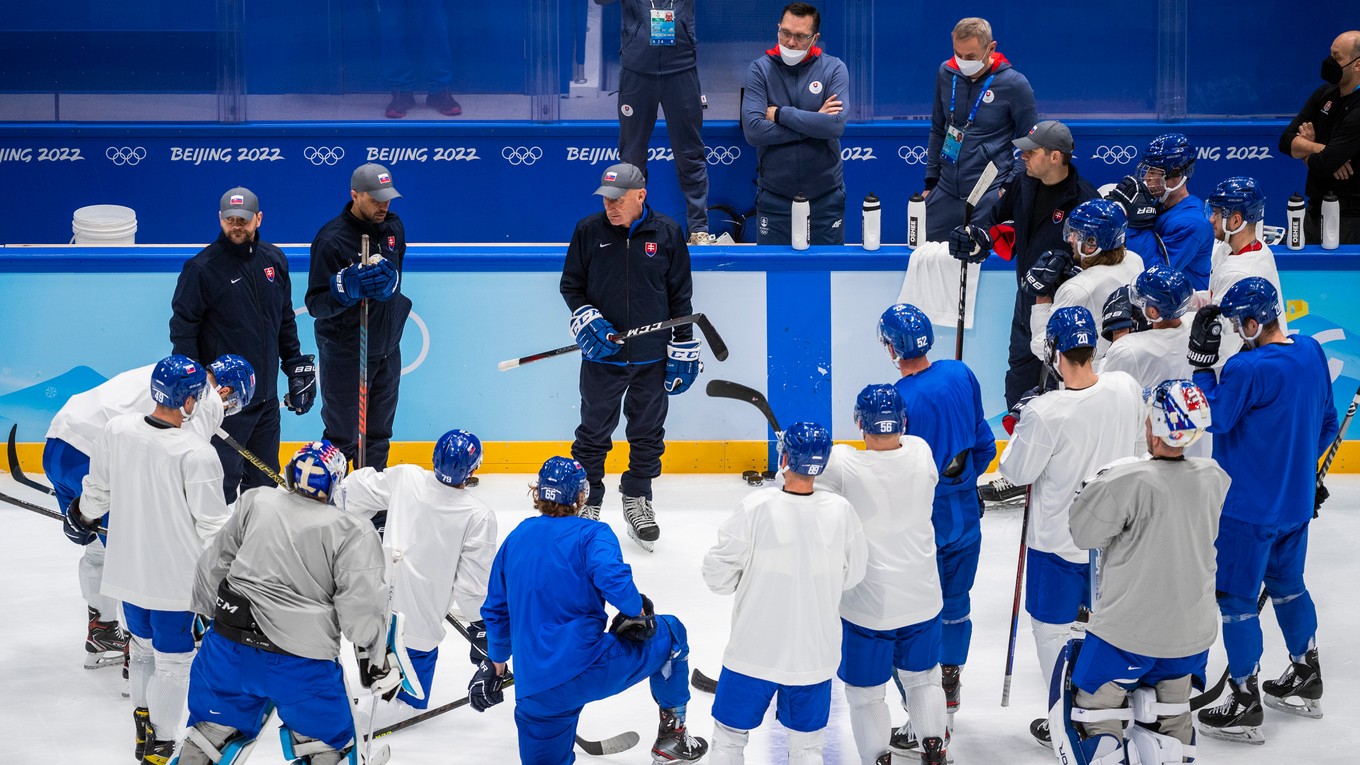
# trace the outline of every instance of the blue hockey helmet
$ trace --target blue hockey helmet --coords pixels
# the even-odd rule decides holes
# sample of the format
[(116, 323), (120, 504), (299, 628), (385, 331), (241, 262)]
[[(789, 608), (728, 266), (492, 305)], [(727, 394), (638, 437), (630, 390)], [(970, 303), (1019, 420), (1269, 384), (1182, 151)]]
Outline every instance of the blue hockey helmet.
[(1068, 214), (1064, 228), (1064, 239), (1069, 242), (1076, 238), (1083, 255), (1091, 255), (1097, 252), (1123, 247), (1128, 219), (1123, 207), (1113, 201), (1101, 199), (1091, 199), (1078, 205)]
[(459, 486), (465, 483), (470, 475), (481, 466), (483, 458), (483, 447), (477, 436), (465, 430), (453, 429), (441, 436), (434, 448), (432, 461), (434, 474), (440, 482), (450, 486)]
[(287, 488), (298, 494), (327, 502), (347, 472), (347, 460), (344, 454), (328, 440), (309, 442), (298, 450), (288, 463), (284, 475)]
[(1205, 432), (1212, 422), (1209, 406), (1202, 390), (1190, 380), (1176, 379), (1164, 381), (1146, 393), (1145, 402), (1153, 436), (1159, 438), (1170, 447), (1183, 448), (1192, 444)]
[(188, 398), (200, 399), (207, 385), (206, 369), (197, 362), (183, 355), (176, 354), (167, 357), (158, 362), (151, 375), (151, 396), (158, 405), (179, 409), (183, 408)]
[(1263, 326), (1278, 318), (1279, 314), (1279, 293), (1268, 279), (1256, 275), (1242, 279), (1235, 283), (1224, 293), (1219, 305), (1223, 317), (1229, 319), (1239, 331), (1246, 319), (1253, 319)]
[(905, 432), (907, 416), (904, 403), (899, 392), (895, 386), (886, 384), (872, 384), (867, 386), (858, 394), (854, 409), (854, 420), (857, 427), (865, 434), (899, 434)]
[(1161, 170), (1165, 177), (1172, 178), (1182, 175), (1187, 178), (1192, 175), (1196, 156), (1195, 149), (1184, 134), (1176, 133), (1168, 133), (1156, 137), (1148, 145), (1139, 167), (1140, 173), (1145, 179), (1147, 170), (1155, 168)]
[(785, 469), (802, 475), (815, 476), (819, 474), (825, 469), (833, 444), (831, 435), (828, 429), (818, 424), (809, 422), (797, 422), (784, 431), (778, 443), (778, 452), (789, 461)]
[(1093, 316), (1088, 309), (1082, 306), (1065, 306), (1054, 311), (1048, 320), (1046, 327), (1046, 342), (1055, 350), (1061, 353), (1083, 347), (1096, 347), (1098, 334)]
[(210, 364), (217, 387), (229, 387), (231, 391), (224, 403), (226, 416), (234, 415), (249, 404), (253, 398), (256, 385), (255, 373), (249, 362), (239, 355), (225, 354)]
[(1166, 265), (1154, 265), (1143, 272), (1136, 277), (1130, 295), (1131, 303), (1146, 312), (1147, 307), (1156, 308), (1158, 315), (1157, 320), (1164, 321), (1177, 318), (1185, 313), (1193, 293), (1193, 287), (1188, 278), (1178, 270)]
[(934, 338), (932, 325), (928, 317), (916, 306), (905, 303), (898, 303), (886, 309), (879, 319), (878, 334), (880, 342), (889, 347), (894, 358), (909, 359), (924, 356), (933, 345)]
[(587, 479), (585, 470), (576, 460), (566, 457), (555, 456), (549, 458), (543, 465), (538, 474), (536, 488), (538, 499), (568, 506), (575, 505), (587, 488)]
[(1263, 219), (1266, 199), (1264, 192), (1253, 177), (1236, 176), (1221, 181), (1205, 202), (1206, 217), (1214, 211), (1218, 211), (1221, 217), (1225, 219), (1233, 212), (1240, 213), (1246, 223), (1254, 223)]

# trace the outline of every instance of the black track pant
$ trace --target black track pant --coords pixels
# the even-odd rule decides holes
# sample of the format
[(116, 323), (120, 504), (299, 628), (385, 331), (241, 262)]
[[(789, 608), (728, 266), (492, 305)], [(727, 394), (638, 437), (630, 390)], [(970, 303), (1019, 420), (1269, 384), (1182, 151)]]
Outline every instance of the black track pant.
[[(322, 399), (321, 415), (325, 428), (323, 434), (353, 462), (357, 454), (358, 430), (359, 365), (357, 356), (351, 348), (342, 353), (324, 343), (319, 343), (319, 383)], [(367, 439), (364, 466), (383, 470), (387, 466), (390, 440), (392, 436), (402, 364), (400, 350), (395, 348), (388, 356), (370, 356), (368, 367), (369, 383), (367, 423)]]
[(585, 468), (590, 486), (588, 504), (599, 505), (604, 497), (605, 460), (612, 446), (612, 435), (619, 422), (621, 401), (626, 424), (625, 433), (630, 447), (629, 468), (621, 477), (620, 490), (624, 496), (652, 497), (651, 482), (661, 471), (661, 457), (664, 452), (664, 424), (668, 408), (667, 394), (664, 388), (665, 360), (647, 364), (621, 366), (582, 360), (580, 373), (581, 423), (576, 432), (571, 454)]
[[(224, 419), (222, 427), (230, 436), (277, 473), (279, 469), (280, 425), (279, 400), (273, 396), (264, 401), (255, 401), (238, 413)], [(220, 439), (212, 440), (223, 467), (225, 502), (234, 502), (239, 493), (252, 488), (275, 485), (273, 480), (243, 457), (240, 453)]]

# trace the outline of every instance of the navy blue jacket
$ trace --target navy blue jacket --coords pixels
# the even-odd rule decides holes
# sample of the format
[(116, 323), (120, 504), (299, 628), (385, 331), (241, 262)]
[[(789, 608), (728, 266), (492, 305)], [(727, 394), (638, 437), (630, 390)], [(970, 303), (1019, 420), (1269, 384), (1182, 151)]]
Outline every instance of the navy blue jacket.
[[(315, 320), (315, 332), (319, 346), (325, 343), (327, 352), (358, 358), (360, 304), (345, 306), (335, 300), (330, 287), (334, 275), (342, 269), (359, 261), (362, 234), (370, 234), (370, 254), (379, 254), (390, 262), (401, 275), (406, 245), (404, 225), (397, 215), (389, 211), (384, 221), (377, 225), (355, 218), (348, 203), (340, 215), (323, 226), (312, 242), (309, 281), (304, 303)], [(405, 322), (411, 310), (411, 301), (401, 292), (400, 283), (394, 296), (386, 301), (371, 300), (369, 307), (369, 358), (386, 356), (399, 347)]]
[(1043, 211), (1042, 217), (1036, 217), (1035, 198), (1040, 182), (1022, 171), (1008, 183), (1000, 199), (982, 219), (975, 220), (974, 224), (987, 228), (1011, 220), (1015, 232), (1014, 257), (1017, 286), (1042, 253), (1050, 249), (1070, 250), (1070, 246), (1062, 236), (1067, 214), (1081, 202), (1100, 197), (1091, 183), (1080, 176), (1075, 164), (1070, 164), (1068, 177), (1058, 184), (1061, 188), (1053, 208)]
[(173, 350), (207, 365), (225, 353), (240, 355), (250, 363), (256, 374), (255, 402), (277, 400), (277, 378), (283, 362), (300, 355), (287, 261), (280, 248), (257, 238), (238, 247), (223, 234), (184, 264), (173, 295), (170, 334)]
[[(975, 81), (960, 73), (952, 57), (940, 65), (937, 76), (927, 159), (926, 186), (933, 189), (937, 184), (944, 193), (963, 198), (970, 192), (989, 160), (997, 164), (999, 184), (1024, 175), (1023, 165), (1014, 161), (1012, 140), (1025, 135), (1038, 121), (1033, 90), (1025, 77), (1013, 68), (1006, 58), (997, 52), (992, 70)], [(941, 160), (941, 152), (948, 124), (963, 130), (965, 134), (957, 165)], [(969, 114), (978, 99), (982, 99), (972, 125), (965, 129)], [(987, 99), (983, 87), (994, 74), (989, 87), (993, 97)], [(952, 91), (954, 103), (952, 118), (949, 110)]]
[[(622, 67), (635, 72), (652, 75), (666, 75), (685, 71), (697, 66), (694, 0), (658, 0), (655, 4), (657, 10), (674, 12), (675, 40), (673, 45), (651, 45), (651, 11), (653, 7), (651, 0), (622, 0), (623, 19), (620, 58)], [(594, 0), (598, 5), (607, 5), (620, 0)]]
[[(559, 290), (572, 313), (586, 304), (592, 305), (620, 332), (693, 313), (691, 303), (693, 289), (689, 251), (684, 233), (675, 221), (644, 206), (643, 217), (627, 228), (611, 225), (602, 210), (579, 221), (569, 243)], [(655, 362), (666, 357), (668, 342), (693, 339), (692, 326), (683, 324), (671, 331), (643, 335), (625, 343), (619, 352), (601, 361), (614, 364)]]
[[(811, 200), (834, 191), (844, 184), (840, 143), (849, 109), (849, 80), (845, 63), (814, 46), (807, 57), (792, 67), (783, 64), (777, 48), (769, 50), (750, 65), (745, 81), (742, 108), (743, 131), (746, 141), (757, 148), (759, 187), (789, 198), (802, 194)], [(834, 116), (818, 112), (833, 93), (843, 104), (844, 110)], [(774, 121), (766, 120), (765, 115), (769, 106), (779, 107)]]

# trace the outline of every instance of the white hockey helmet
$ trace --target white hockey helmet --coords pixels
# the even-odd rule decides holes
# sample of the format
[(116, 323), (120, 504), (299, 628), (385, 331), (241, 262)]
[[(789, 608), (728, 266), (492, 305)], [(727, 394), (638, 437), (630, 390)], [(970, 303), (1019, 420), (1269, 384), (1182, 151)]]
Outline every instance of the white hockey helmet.
[(1190, 380), (1176, 379), (1164, 381), (1145, 393), (1145, 401), (1153, 435), (1171, 447), (1184, 448), (1195, 442), (1212, 424), (1209, 406), (1202, 390)]

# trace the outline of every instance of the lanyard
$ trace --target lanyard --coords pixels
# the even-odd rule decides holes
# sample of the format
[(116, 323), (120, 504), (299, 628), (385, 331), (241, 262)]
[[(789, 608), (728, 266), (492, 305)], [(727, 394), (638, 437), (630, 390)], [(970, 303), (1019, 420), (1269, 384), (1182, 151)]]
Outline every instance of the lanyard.
[[(965, 129), (969, 127), (973, 124), (976, 114), (990, 86), (996, 75), (992, 73), (984, 82), (981, 91), (968, 116), (967, 122), (964, 127)], [(957, 75), (952, 78), (951, 83), (950, 117), (949, 121), (951, 125), (954, 119), (956, 96), (956, 89), (959, 76)]]
[[(662, 10), (673, 10), (674, 6), (675, 0), (669, 0), (666, 5), (668, 6)], [(656, 0), (650, 0), (649, 5), (652, 10), (657, 10), (656, 4)]]

